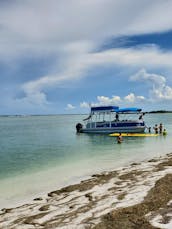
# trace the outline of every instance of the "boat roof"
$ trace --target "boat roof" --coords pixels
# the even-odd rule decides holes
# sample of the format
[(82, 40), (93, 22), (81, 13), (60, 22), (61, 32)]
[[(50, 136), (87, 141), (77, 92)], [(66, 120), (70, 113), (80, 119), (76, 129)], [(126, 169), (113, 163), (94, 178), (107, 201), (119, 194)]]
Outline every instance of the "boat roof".
[(115, 111), (118, 113), (135, 113), (143, 111), (141, 110), (143, 109), (132, 107), (128, 107), (130, 108), (122, 108)]
[(95, 107), (91, 107), (91, 113), (96, 112), (109, 112), (124, 113), (134, 113), (141, 112), (142, 110), (142, 109), (134, 107), (122, 108), (117, 107), (119, 106), (99, 106)]
[(91, 112), (107, 112), (107, 111), (111, 112), (115, 112), (120, 109), (119, 108), (118, 106), (99, 106), (97, 107), (91, 107)]

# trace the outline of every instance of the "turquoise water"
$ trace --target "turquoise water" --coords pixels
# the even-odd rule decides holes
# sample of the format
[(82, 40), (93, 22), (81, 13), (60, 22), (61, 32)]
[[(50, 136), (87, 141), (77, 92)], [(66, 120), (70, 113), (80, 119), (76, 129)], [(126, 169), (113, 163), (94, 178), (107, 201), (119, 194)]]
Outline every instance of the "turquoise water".
[[(149, 127), (162, 122), (166, 128), (168, 133), (166, 137), (161, 136), (148, 138), (124, 138), (124, 142), (120, 145), (116, 143), (116, 138), (110, 137), (106, 135), (76, 134), (75, 127), (76, 123), (81, 121), (88, 115), (68, 115), (46, 116), (25, 116), (17, 117), (13, 116), (5, 117), (0, 117), (0, 196), (0, 206), (12, 203), (15, 199), (28, 196), (33, 196), (37, 193), (41, 193), (47, 190), (66, 185), (92, 173), (110, 169), (115, 169), (120, 166), (124, 166), (132, 162), (139, 161), (172, 152), (172, 146), (171, 142), (172, 132), (172, 114), (147, 114), (144, 119)], [(11, 195), (11, 188), (13, 188), (13, 192)]]

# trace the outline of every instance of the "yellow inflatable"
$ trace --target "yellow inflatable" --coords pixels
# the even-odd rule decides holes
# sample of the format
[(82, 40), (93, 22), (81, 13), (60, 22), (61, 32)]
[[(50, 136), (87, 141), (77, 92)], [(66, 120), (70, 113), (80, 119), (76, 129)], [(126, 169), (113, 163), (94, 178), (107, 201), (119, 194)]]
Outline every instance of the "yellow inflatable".
[[(121, 136), (126, 137), (155, 137), (160, 135), (158, 134), (144, 133), (121, 133)], [(109, 134), (109, 136), (114, 137), (120, 136), (119, 135), (119, 133), (111, 133), (113, 134)]]

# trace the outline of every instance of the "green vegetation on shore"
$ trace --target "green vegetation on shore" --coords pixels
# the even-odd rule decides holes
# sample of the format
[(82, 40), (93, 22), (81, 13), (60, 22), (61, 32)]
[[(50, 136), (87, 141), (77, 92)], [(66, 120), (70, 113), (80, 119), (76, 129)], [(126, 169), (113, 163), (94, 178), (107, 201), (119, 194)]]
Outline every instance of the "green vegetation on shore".
[(157, 110), (155, 111), (150, 111), (145, 113), (172, 113), (172, 111), (162, 110)]

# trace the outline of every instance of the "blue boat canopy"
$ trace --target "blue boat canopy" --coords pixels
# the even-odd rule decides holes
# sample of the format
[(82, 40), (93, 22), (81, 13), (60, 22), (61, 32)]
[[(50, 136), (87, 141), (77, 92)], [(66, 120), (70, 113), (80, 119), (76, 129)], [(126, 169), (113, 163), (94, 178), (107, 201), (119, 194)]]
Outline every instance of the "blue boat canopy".
[(122, 108), (115, 111), (118, 113), (133, 113), (140, 112), (143, 110), (139, 108), (131, 107), (133, 108)]
[(91, 112), (104, 112), (109, 111), (119, 113), (130, 113), (141, 112), (142, 110), (142, 109), (134, 107), (124, 108), (120, 108), (117, 106), (101, 106), (97, 107), (91, 107)]
[(91, 112), (107, 112), (107, 111), (111, 112), (115, 112), (119, 110), (119, 107), (117, 106), (101, 106), (97, 107), (91, 107)]

